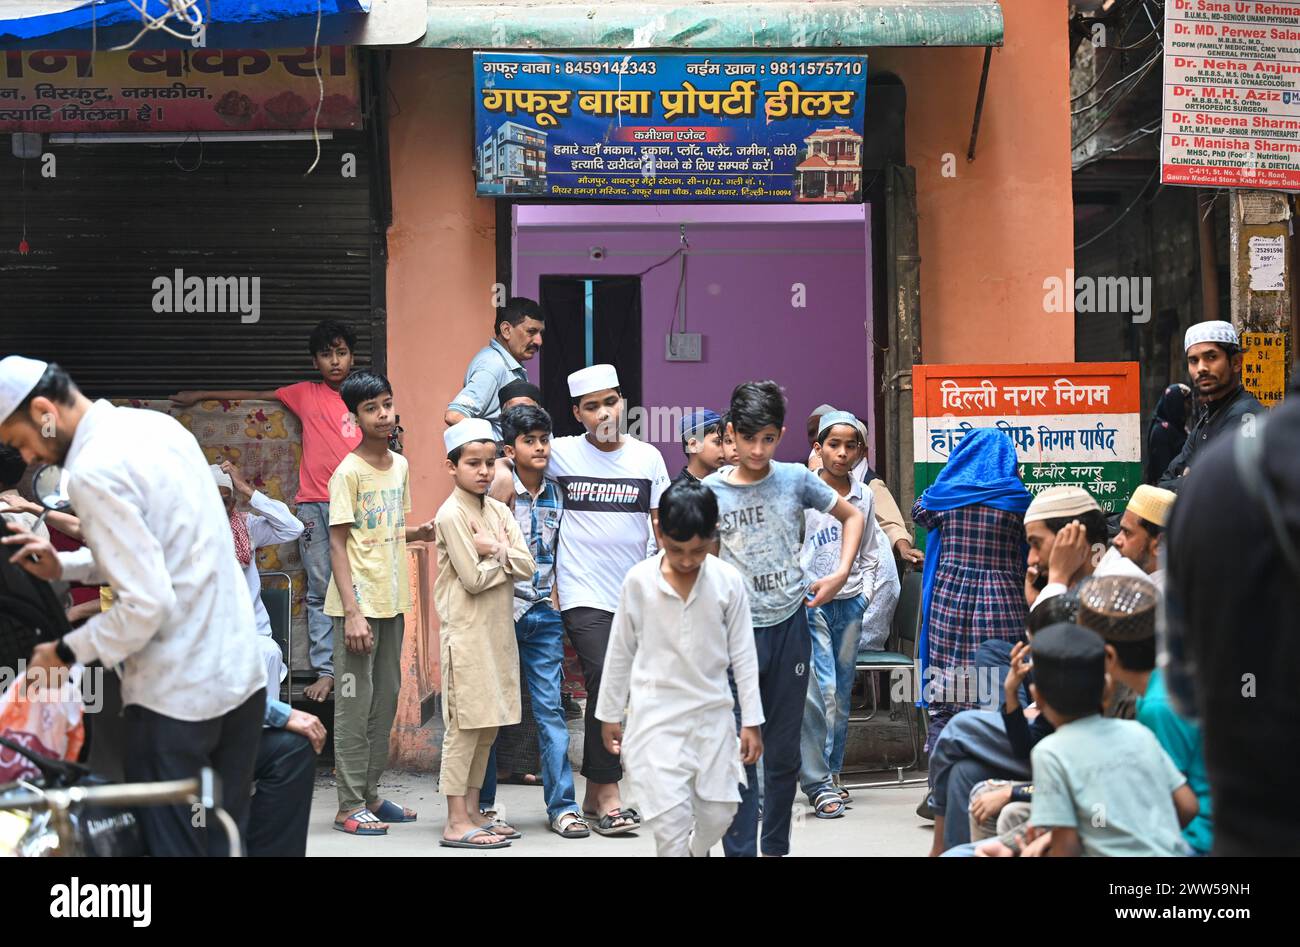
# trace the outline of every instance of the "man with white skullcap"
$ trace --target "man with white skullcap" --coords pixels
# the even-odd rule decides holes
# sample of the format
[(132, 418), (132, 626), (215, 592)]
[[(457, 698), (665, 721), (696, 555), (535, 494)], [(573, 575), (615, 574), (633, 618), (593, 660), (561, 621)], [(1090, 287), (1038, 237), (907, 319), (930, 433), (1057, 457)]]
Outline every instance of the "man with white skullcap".
[[(215, 768), (222, 781), (223, 806), (242, 825), (249, 807), (250, 785), (266, 703), (265, 670), (258, 651), (250, 593), (238, 565), (229, 522), (199, 443), (176, 420), (160, 412), (115, 406), (106, 400), (90, 402), (60, 367), (15, 355), (0, 360), (0, 441), (18, 449), (26, 460), (62, 464), (67, 474), (67, 490), (87, 547), (72, 553), (57, 553), (48, 541), (24, 532), (3, 540), (19, 553), (17, 561), (38, 578), (112, 585), (116, 605), (54, 642), (37, 646), (29, 662), (30, 674), (43, 677), (54, 668), (100, 661), (107, 667), (122, 664), (122, 696), (127, 722), (125, 773), (129, 782), (193, 778), (204, 768)], [(194, 824), (190, 805), (145, 807), (139, 813), (149, 851), (155, 855), (223, 854), (226, 841)]]
[(633, 565), (644, 559), (653, 545), (651, 524), (669, 480), (664, 458), (656, 447), (621, 433), (623, 401), (615, 366), (598, 363), (568, 375), (573, 415), (585, 428), (585, 435), (553, 438), (548, 472), (564, 490), (564, 518), (556, 553), (556, 582), (564, 626), (583, 664), (587, 696), (582, 774), (588, 782), (582, 809), (598, 833), (608, 835), (635, 830), (641, 819), (634, 809), (623, 809), (618, 785), (623, 773), (619, 757), (607, 752), (595, 714), (606, 650), (624, 578)]
[(1265, 407), (1243, 387), (1241, 380), (1243, 358), (1238, 334), (1230, 323), (1216, 320), (1193, 324), (1185, 334), (1185, 351), (1190, 378), (1198, 403), (1194, 422), (1182, 451), (1174, 458), (1161, 476), (1158, 485), (1164, 489), (1177, 491), (1197, 452), (1224, 430), (1235, 430), (1246, 417), (1263, 417)]

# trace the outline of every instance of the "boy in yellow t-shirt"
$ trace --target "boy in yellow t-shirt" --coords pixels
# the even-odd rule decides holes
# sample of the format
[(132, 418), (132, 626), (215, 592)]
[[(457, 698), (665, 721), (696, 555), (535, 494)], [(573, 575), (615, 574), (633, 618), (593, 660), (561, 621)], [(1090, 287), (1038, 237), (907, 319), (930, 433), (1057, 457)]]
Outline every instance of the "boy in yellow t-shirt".
[(400, 660), (405, 612), (411, 607), (406, 561), (406, 542), (433, 539), (433, 521), (411, 529), (404, 518), (411, 509), (407, 460), (387, 448), (395, 422), (392, 388), (384, 377), (367, 372), (354, 372), (340, 385), (340, 395), (362, 431), (362, 442), (341, 461), (329, 481), (331, 577), (323, 610), (333, 621), (335, 673), (338, 685), (335, 696), (335, 754), (339, 804), (334, 829), (353, 835), (385, 835), (389, 823), (415, 821), (417, 813), (379, 797), (378, 783), (388, 759), (389, 737), (396, 712), (401, 676)]

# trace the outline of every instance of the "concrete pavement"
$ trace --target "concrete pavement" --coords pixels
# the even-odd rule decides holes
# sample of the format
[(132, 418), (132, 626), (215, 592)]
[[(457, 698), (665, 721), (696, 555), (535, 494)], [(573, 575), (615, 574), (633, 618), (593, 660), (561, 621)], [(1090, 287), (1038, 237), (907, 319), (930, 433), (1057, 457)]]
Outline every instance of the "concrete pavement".
[[(548, 830), (541, 788), (502, 785), (497, 792), (500, 810), (524, 836), (507, 849), (476, 852), (443, 848), (437, 845), (445, 813), (444, 799), (437, 794), (434, 775), (388, 772), (381, 787), (385, 797), (419, 812), (419, 822), (392, 826), (386, 837), (356, 838), (331, 829), (338, 803), (333, 779), (323, 772), (316, 781), (307, 856), (376, 857), (394, 856), (493, 857), (652, 857), (655, 852), (652, 834), (646, 830), (618, 837), (591, 836), (585, 839), (563, 839)], [(931, 823), (922, 821), (914, 812), (925, 788), (921, 784), (852, 790), (853, 802), (843, 819), (817, 820), (801, 796), (796, 801), (792, 833), (792, 856), (923, 856), (928, 852), (932, 835)], [(890, 774), (863, 776), (863, 781), (887, 780)], [(575, 774), (578, 798), (583, 796), (583, 779)], [(722, 855), (720, 845), (713, 854)]]

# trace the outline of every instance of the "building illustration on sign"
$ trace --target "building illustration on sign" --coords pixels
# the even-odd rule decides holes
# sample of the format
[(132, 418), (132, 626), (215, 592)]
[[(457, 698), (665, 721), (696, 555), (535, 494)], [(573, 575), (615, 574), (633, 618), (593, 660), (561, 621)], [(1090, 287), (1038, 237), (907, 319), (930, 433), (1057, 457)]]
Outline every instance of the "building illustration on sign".
[(481, 188), (506, 194), (521, 193), (546, 193), (546, 173), (545, 158), (547, 142), (547, 133), (512, 121), (507, 121), (502, 123), (485, 138), (478, 148)]
[(856, 201), (861, 200), (862, 136), (849, 127), (837, 126), (829, 129), (819, 129), (804, 139), (808, 155), (795, 167), (798, 183), (797, 200), (803, 202), (833, 202)]

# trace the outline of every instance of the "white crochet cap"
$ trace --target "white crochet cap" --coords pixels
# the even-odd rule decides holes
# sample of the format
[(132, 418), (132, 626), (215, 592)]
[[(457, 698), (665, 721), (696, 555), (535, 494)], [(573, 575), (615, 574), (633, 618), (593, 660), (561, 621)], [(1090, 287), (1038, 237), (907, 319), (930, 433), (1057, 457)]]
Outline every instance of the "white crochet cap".
[(597, 364), (576, 371), (568, 376), (568, 383), (570, 396), (576, 398), (596, 391), (619, 388), (619, 383), (617, 373), (613, 365), (607, 364)]
[(448, 454), (456, 448), (473, 441), (495, 441), (496, 438), (490, 423), (485, 419), (479, 418), (469, 418), (459, 422), (447, 429), (444, 433), (444, 445)]
[(1194, 345), (1207, 342), (1240, 347), (1238, 334), (1232, 325), (1228, 322), (1220, 320), (1213, 320), (1194, 324), (1189, 327), (1185, 336), (1185, 351), (1189, 350)]
[(38, 383), (48, 367), (46, 362), (15, 355), (0, 359), (0, 422), (5, 421), (31, 393)]

